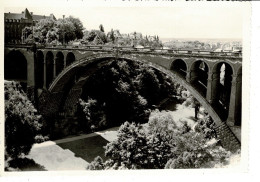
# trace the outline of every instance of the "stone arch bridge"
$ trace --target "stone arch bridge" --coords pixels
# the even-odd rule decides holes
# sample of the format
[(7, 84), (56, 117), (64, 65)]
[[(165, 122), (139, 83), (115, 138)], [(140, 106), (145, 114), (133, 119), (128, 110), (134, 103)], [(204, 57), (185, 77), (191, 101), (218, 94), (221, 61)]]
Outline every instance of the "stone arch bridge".
[[(54, 46), (56, 47), (21, 45), (5, 45), (5, 80), (19, 80), (27, 90), (28, 94), (33, 98), (41, 111), (47, 115), (55, 113), (73, 115), (73, 105), (75, 105), (81, 95), (82, 87), (89, 76), (102, 66), (110, 61), (117, 59), (122, 60), (122, 59), (136, 61), (145, 63), (174, 78), (190, 91), (197, 100), (206, 108), (216, 124), (216, 126), (219, 130), (218, 134), (225, 138), (227, 145), (236, 145), (240, 142), (232, 135), (228, 126), (241, 125), (242, 65), (242, 58), (240, 53), (224, 52), (219, 52), (182, 50), (140, 49), (125, 47), (117, 47), (95, 46), (76, 47)], [(231, 133), (233, 142), (228, 141), (225, 132)]]

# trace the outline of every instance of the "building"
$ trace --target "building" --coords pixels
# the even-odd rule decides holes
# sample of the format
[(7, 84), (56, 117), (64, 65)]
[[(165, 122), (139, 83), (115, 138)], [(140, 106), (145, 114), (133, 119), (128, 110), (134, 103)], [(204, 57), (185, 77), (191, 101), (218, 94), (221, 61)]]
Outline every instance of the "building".
[(22, 41), (25, 35), (22, 35), (22, 30), (27, 26), (32, 26), (36, 24), (39, 20), (47, 18), (52, 18), (56, 20), (55, 16), (52, 13), (50, 16), (40, 15), (34, 15), (33, 12), (29, 12), (27, 8), (23, 12), (19, 14), (15, 13), (4, 13), (5, 29), (5, 43), (20, 43), (24, 42)]

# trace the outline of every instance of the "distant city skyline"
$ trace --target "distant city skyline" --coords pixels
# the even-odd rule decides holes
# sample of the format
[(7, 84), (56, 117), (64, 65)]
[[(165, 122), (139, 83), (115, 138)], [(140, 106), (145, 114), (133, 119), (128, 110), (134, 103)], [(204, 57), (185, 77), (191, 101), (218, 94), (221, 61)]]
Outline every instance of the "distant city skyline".
[(62, 18), (63, 14), (65, 17), (72, 16), (78, 18), (81, 20), (86, 30), (99, 29), (99, 24), (103, 25), (106, 33), (113, 29), (118, 29), (122, 33), (140, 32), (144, 35), (157, 35), (163, 39), (177, 38), (194, 39), (237, 39), (242, 40), (243, 34), (243, 7), (237, 4), (233, 6), (196, 6), (174, 7), (101, 7), (103, 6), (95, 7), (80, 6), (80, 2), (76, 1), (73, 6), (63, 5), (59, 7), (50, 4), (50, 1), (46, 1), (42, 7), (35, 6), (33, 7), (25, 3), (15, 4), (16, 1), (12, 0), (5, 3), (4, 12), (21, 13), (26, 8), (34, 14), (41, 15), (47, 15), (54, 14), (56, 18)]

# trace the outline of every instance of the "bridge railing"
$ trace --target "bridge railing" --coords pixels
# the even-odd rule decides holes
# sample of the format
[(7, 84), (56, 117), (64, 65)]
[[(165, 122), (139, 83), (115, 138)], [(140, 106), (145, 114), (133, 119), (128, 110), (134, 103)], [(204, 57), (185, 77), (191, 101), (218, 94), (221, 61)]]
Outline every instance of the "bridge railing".
[(127, 51), (132, 52), (153, 53), (159, 53), (166, 54), (164, 53), (173, 54), (177, 54), (190, 55), (190, 54), (194, 55), (223, 56), (242, 57), (242, 52), (224, 51), (218, 52), (210, 50), (200, 50), (174, 49), (163, 49), (148, 47), (138, 47), (120, 46), (100, 45), (60, 45), (40, 44), (5, 44), (5, 47), (18, 48), (31, 48), (35, 47), (37, 49), (49, 49), (78, 50), (91, 50), (100, 51), (98, 50), (105, 51)]

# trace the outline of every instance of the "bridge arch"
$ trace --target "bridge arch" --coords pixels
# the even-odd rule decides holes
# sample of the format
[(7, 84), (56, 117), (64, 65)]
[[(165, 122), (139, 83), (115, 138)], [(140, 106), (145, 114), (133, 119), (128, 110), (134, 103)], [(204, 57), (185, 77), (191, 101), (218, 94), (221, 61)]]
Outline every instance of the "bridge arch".
[(232, 78), (234, 73), (234, 69), (231, 64), (228, 63), (223, 61), (224, 62), (219, 62), (214, 64), (212, 69), (213, 79), (212, 83), (213, 87), (213, 93), (212, 98), (213, 98), (212, 102), (219, 114), (222, 118), (222, 120), (226, 120), (228, 117), (229, 107), (231, 92), (232, 82)]
[(75, 62), (76, 59), (74, 54), (72, 52), (68, 52), (66, 58), (66, 66), (68, 66), (74, 62)]
[(171, 64), (170, 70), (171, 69), (172, 70), (181, 76), (181, 77), (186, 78), (187, 71), (188, 67), (186, 62), (184, 60), (180, 59), (175, 59)]
[(20, 82), (21, 85), (24, 90), (26, 90), (27, 84), (27, 75), (28, 69), (27, 60), (26, 58), (20, 51), (16, 50), (11, 50), (6, 56), (5, 54), (4, 65), (4, 79), (8, 80), (12, 80)]
[(46, 54), (46, 60), (45, 58), (46, 62), (45, 60), (46, 64), (46, 87), (48, 88), (54, 77), (54, 56), (52, 52), (50, 51), (49, 50)]
[[(61, 72), (50, 86), (49, 91), (52, 92), (61, 92), (64, 87), (60, 84), (66, 80), (64, 79), (69, 77), (67, 76), (74, 77), (76, 74), (78, 69), (79, 70), (84, 66), (100, 64), (102, 64), (103, 60), (111, 60), (111, 58), (116, 59), (122, 59), (134, 61), (144, 63), (161, 72), (173, 78), (191, 92), (191, 93), (196, 99), (200, 101), (203, 106), (203, 107), (207, 108), (208, 111), (211, 116), (215, 122), (217, 126), (220, 126), (222, 122), (219, 116), (218, 115), (211, 106), (201, 94), (195, 89), (193, 87), (190, 83), (186, 82), (186, 79), (181, 76), (182, 75), (177, 74), (171, 70), (167, 70), (167, 69), (155, 63), (149, 62), (145, 60), (133, 58), (134, 57), (123, 56), (117, 57), (109, 55), (103, 55), (99, 56), (95, 56), (84, 58), (74, 63), (67, 67)], [(84, 85), (82, 80), (77, 82), (77, 84), (82, 85)], [(73, 88), (80, 87), (78, 86), (77, 86)]]
[(190, 82), (195, 88), (196, 89), (205, 97), (206, 97), (207, 89), (207, 85), (208, 75), (210, 67), (209, 68), (209, 64), (202, 60), (196, 60), (191, 64), (190, 71)]
[(36, 69), (35, 76), (36, 74), (35, 79), (36, 87), (39, 88), (43, 88), (44, 84), (44, 53), (40, 50), (39, 49), (36, 53)]
[(55, 73), (54, 77), (60, 73), (63, 69), (65, 64), (64, 60), (64, 56), (62, 52), (60, 51), (56, 53), (55, 62), (55, 66), (54, 70), (55, 68)]

